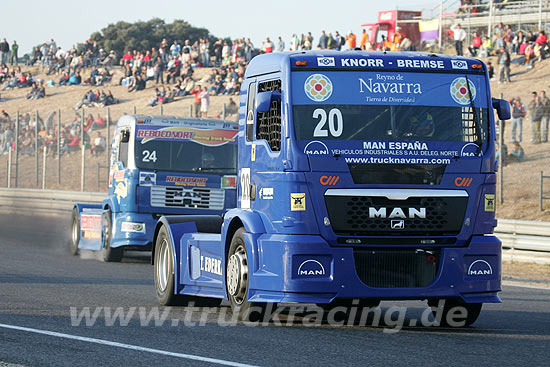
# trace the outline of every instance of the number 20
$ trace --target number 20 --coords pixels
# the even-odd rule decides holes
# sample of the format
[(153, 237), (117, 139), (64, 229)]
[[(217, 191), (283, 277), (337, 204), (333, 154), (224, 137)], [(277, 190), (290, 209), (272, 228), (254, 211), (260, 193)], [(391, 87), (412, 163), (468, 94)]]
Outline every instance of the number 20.
[(338, 137), (342, 135), (343, 129), (343, 118), (342, 114), (340, 110), (335, 108), (330, 110), (328, 116), (328, 132), (325, 126), (327, 119), (327, 114), (324, 109), (318, 108), (313, 111), (313, 119), (321, 118), (314, 129), (313, 137), (328, 137), (329, 133), (334, 137)]

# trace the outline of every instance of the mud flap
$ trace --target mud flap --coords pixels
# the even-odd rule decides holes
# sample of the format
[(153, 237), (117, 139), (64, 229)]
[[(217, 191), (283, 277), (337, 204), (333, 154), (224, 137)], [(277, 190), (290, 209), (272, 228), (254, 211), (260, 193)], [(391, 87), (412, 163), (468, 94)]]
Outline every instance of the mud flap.
[(101, 249), (103, 241), (102, 238), (102, 218), (103, 210), (100, 205), (93, 207), (87, 206), (77, 206), (79, 211), (80, 231), (80, 239), (78, 245), (78, 249), (87, 249), (97, 251)]

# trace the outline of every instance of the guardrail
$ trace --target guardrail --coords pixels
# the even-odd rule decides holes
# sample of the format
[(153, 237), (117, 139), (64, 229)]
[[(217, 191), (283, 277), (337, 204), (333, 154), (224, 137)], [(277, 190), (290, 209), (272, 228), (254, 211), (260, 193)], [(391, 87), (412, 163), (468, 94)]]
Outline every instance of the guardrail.
[(25, 210), (31, 213), (44, 212), (61, 214), (70, 212), (75, 202), (101, 203), (106, 194), (104, 193), (82, 192), (73, 191), (51, 190), (19, 189), (0, 189), (0, 210), (7, 212), (15, 212), (21, 210)]
[[(503, 244), (503, 259), (512, 261), (525, 262), (531, 262), (541, 264), (550, 264), (550, 222), (542, 222), (518, 220), (500, 219), (495, 233), (501, 240)], [(98, 192), (86, 192), (51, 190), (19, 189), (10, 189), (0, 188), (0, 210), (4, 211), (13, 212), (24, 210), (35, 213), (69, 213), (75, 202), (101, 203), (106, 194)]]

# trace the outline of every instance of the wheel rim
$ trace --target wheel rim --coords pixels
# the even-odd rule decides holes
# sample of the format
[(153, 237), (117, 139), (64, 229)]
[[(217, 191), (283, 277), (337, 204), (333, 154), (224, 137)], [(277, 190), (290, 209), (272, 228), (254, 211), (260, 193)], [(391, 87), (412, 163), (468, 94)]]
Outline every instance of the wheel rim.
[(166, 290), (168, 282), (170, 269), (170, 265), (169, 263), (170, 259), (168, 245), (166, 239), (163, 239), (160, 246), (159, 253), (159, 257), (156, 262), (157, 266), (157, 281), (159, 289), (162, 293)]
[(75, 248), (77, 245), (79, 234), (78, 224), (78, 220), (76, 217), (73, 221), (72, 236), (72, 243)]
[(227, 268), (227, 284), (228, 292), (235, 302), (240, 305), (244, 302), (247, 290), (248, 276), (248, 266), (246, 252), (243, 246), (239, 245), (235, 251), (235, 253), (230, 256)]

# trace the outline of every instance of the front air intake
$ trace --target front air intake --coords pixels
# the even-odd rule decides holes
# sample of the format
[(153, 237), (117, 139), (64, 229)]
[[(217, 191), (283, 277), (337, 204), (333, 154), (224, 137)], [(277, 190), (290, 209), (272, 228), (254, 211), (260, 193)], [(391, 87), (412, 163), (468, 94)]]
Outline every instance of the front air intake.
[(371, 287), (380, 288), (408, 288), (425, 287), (431, 284), (437, 275), (440, 261), (440, 250), (432, 250), (428, 251), (419, 249), (405, 250), (376, 250), (354, 249), (354, 258), (356, 271), (358, 276), (362, 282)]

